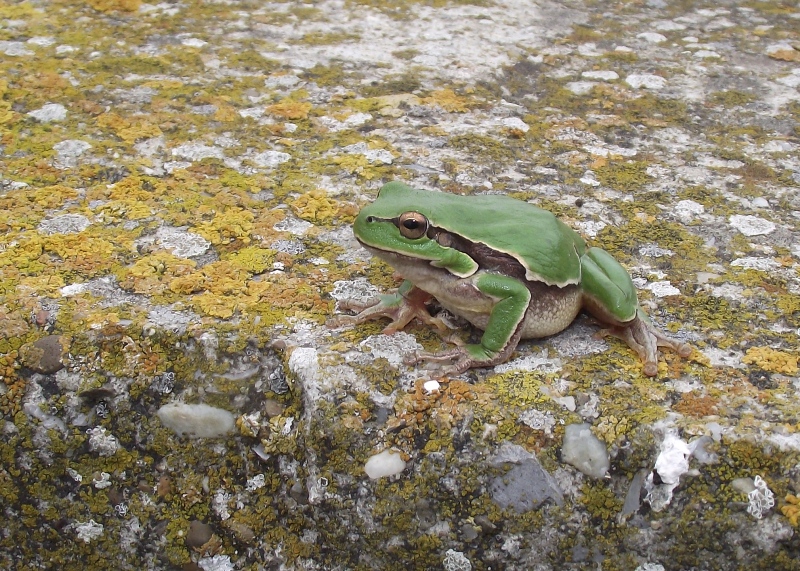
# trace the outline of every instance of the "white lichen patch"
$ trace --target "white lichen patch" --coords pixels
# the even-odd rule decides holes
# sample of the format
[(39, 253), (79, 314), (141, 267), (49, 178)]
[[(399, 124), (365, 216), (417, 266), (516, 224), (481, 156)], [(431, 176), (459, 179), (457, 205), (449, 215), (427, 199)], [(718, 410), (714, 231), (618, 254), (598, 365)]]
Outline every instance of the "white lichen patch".
[(768, 220), (752, 215), (732, 215), (729, 219), (730, 225), (737, 229), (743, 234), (749, 237), (770, 234), (776, 229), (776, 224)]
[(74, 234), (79, 233), (85, 230), (91, 225), (91, 221), (85, 216), (78, 214), (66, 214), (43, 220), (36, 229), (43, 235), (64, 234)]
[(86, 543), (88, 543), (102, 536), (104, 531), (104, 526), (91, 519), (87, 522), (83, 523), (75, 523), (73, 528), (76, 532), (79, 539)]
[(67, 116), (67, 110), (63, 105), (59, 104), (49, 103), (38, 109), (29, 112), (28, 115), (36, 120), (44, 123), (64, 121)]
[(681, 476), (689, 470), (689, 458), (692, 452), (688, 444), (682, 440), (672, 431), (668, 431), (661, 445), (661, 450), (656, 460), (653, 471), (648, 475), (645, 484), (647, 495), (645, 499), (654, 511), (661, 511), (667, 507), (672, 499), (674, 489), (679, 485)]
[(373, 335), (366, 338), (361, 344), (362, 347), (367, 348), (373, 358), (385, 358), (392, 367), (400, 367), (406, 357), (422, 350), (422, 346), (419, 344), (414, 336), (403, 332), (399, 332), (392, 335)]
[[(156, 244), (161, 247), (171, 251), (174, 256), (188, 258), (203, 255), (211, 245), (210, 242), (198, 234), (188, 231), (184, 228), (177, 228), (162, 226), (156, 232), (154, 238)], [(147, 238), (136, 241), (139, 243), (145, 243)]]
[(671, 296), (680, 295), (681, 293), (679, 289), (675, 287), (668, 281), (660, 281), (647, 284), (647, 289), (652, 292), (655, 297), (660, 298)]
[(89, 450), (96, 452), (101, 456), (107, 457), (112, 456), (119, 450), (120, 446), (118, 439), (112, 434), (107, 431), (106, 428), (98, 426), (87, 430)]

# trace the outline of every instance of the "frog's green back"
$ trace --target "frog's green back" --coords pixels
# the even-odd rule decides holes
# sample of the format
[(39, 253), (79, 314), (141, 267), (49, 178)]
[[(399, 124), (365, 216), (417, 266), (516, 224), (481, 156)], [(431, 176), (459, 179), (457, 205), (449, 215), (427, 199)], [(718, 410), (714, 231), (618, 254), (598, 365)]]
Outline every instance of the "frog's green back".
[(570, 284), (579, 284), (581, 277), (581, 257), (585, 250), (585, 243), (579, 235), (549, 212), (531, 204), (501, 195), (484, 195), (462, 196), (433, 191), (414, 189), (400, 182), (390, 182), (381, 189), (378, 200), (367, 208), (375, 208), (374, 215), (396, 216), (405, 211), (414, 210), (426, 215), (433, 225), (510, 255), (517, 259), (527, 269), (527, 279), (561, 287)]

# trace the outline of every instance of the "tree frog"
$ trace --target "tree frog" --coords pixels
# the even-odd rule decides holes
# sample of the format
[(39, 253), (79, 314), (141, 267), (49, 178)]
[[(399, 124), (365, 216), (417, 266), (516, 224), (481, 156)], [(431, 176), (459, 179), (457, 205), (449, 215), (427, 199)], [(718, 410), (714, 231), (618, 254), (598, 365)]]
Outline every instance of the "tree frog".
[(443, 329), (443, 323), (430, 315), (425, 305), (434, 297), (440, 306), (484, 331), (479, 343), (460, 346), (440, 353), (419, 356), (418, 360), (454, 361), (445, 373), (460, 374), (473, 367), (491, 366), (507, 361), (521, 339), (548, 337), (567, 328), (582, 308), (608, 327), (599, 333), (619, 337), (637, 352), (644, 364), (643, 373), (651, 377), (657, 374), (658, 347), (666, 347), (687, 358), (692, 347), (667, 336), (652, 323), (639, 305), (635, 288), (627, 271), (602, 248), (588, 247), (581, 237), (553, 214), (528, 203), (500, 195), (463, 196), (412, 188), (398, 181), (383, 185), (376, 200), (362, 209), (354, 222), (354, 236), (368, 251), (389, 263), (404, 280), (398, 290), (352, 318), (354, 324), (385, 316), (394, 320), (384, 331), (388, 333), (398, 331), (415, 318)]

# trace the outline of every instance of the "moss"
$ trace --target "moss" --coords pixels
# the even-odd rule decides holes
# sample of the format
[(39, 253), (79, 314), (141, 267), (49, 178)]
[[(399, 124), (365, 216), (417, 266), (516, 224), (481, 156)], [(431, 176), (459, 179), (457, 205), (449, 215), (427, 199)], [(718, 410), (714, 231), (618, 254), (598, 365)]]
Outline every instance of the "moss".
[(612, 189), (624, 192), (630, 192), (638, 190), (645, 186), (649, 182), (651, 178), (646, 171), (648, 165), (646, 162), (634, 161), (626, 161), (624, 162), (610, 162), (595, 169), (595, 173), (599, 182), (604, 185)]
[(746, 105), (756, 100), (756, 96), (751, 93), (735, 90), (726, 90), (724, 91), (717, 91), (710, 94), (707, 99), (712, 104), (720, 106), (727, 110), (733, 107)]
[(687, 123), (688, 117), (688, 111), (686, 103), (680, 100), (663, 98), (647, 93), (639, 97), (619, 104), (616, 109), (627, 123), (642, 123), (647, 124), (657, 121), (663, 125), (682, 125)]

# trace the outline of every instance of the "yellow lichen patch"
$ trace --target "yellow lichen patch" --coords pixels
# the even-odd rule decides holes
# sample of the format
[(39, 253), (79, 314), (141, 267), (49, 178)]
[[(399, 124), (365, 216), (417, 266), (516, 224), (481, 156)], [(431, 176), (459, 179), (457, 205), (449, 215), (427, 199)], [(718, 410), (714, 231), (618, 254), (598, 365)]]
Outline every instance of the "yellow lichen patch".
[(44, 253), (50, 254), (53, 267), (59, 271), (72, 271), (80, 273), (83, 277), (92, 277), (107, 272), (113, 263), (115, 248), (113, 244), (107, 240), (94, 236), (86, 235), (82, 234), (59, 235), (47, 236), (42, 241)]
[(204, 217), (211, 216), (211, 220), (205, 220), (191, 230), (202, 236), (215, 245), (222, 244), (228, 244), (237, 240), (245, 243), (249, 243), (255, 217), (252, 212), (239, 208), (229, 208), (217, 213), (213, 208), (205, 206), (198, 209), (198, 214)]
[(128, 143), (133, 143), (138, 140), (153, 137), (160, 136), (162, 133), (158, 126), (146, 120), (138, 118), (134, 120), (128, 120), (114, 113), (102, 113), (96, 120), (99, 127), (112, 129), (119, 138)]
[(127, 12), (134, 12), (138, 10), (141, 5), (141, 0), (87, 0), (87, 4), (96, 10), (102, 12), (122, 11)]
[(299, 120), (307, 118), (312, 107), (311, 103), (289, 99), (285, 99), (267, 107), (266, 110), (270, 114), (283, 119), (294, 120)]
[(800, 498), (792, 494), (788, 494), (785, 498), (787, 505), (782, 506), (780, 509), (781, 513), (788, 519), (793, 526), (800, 527)]
[(769, 372), (778, 373), (789, 375), (795, 375), (798, 371), (798, 361), (797, 356), (767, 347), (751, 347), (746, 353), (742, 360), (746, 363), (755, 365), (764, 370)]
[(67, 201), (77, 199), (79, 195), (78, 191), (70, 187), (62, 185), (55, 185), (51, 186), (46, 186), (35, 190), (31, 196), (34, 203), (45, 208), (55, 208), (62, 205)]
[(231, 263), (253, 274), (259, 274), (271, 267), (275, 256), (275, 251), (254, 246), (251, 246), (238, 251), (230, 255), (228, 259)]
[(11, 110), (11, 103), (6, 101), (0, 100), (0, 125), (12, 122), (16, 114)]
[(183, 289), (179, 288), (175, 290), (172, 283), (191, 273), (196, 265), (194, 261), (178, 257), (163, 251), (159, 251), (142, 257), (118, 276), (121, 287), (130, 291), (145, 294), (157, 294), (165, 292), (167, 288), (182, 293)]
[(331, 220), (336, 214), (338, 210), (338, 206), (337, 202), (329, 198), (323, 189), (316, 189), (302, 195), (291, 203), (290, 205), (297, 216), (306, 220), (314, 222), (321, 222)]
[(468, 111), (473, 104), (468, 98), (458, 95), (451, 89), (443, 89), (432, 93), (431, 96), (421, 99), (426, 104), (437, 105), (446, 111), (451, 112), (463, 113)]
[(19, 284), (18, 293), (22, 293), (39, 296), (51, 296), (55, 297), (60, 295), (59, 290), (66, 285), (62, 276), (56, 275), (39, 275), (35, 276), (19, 277)]

